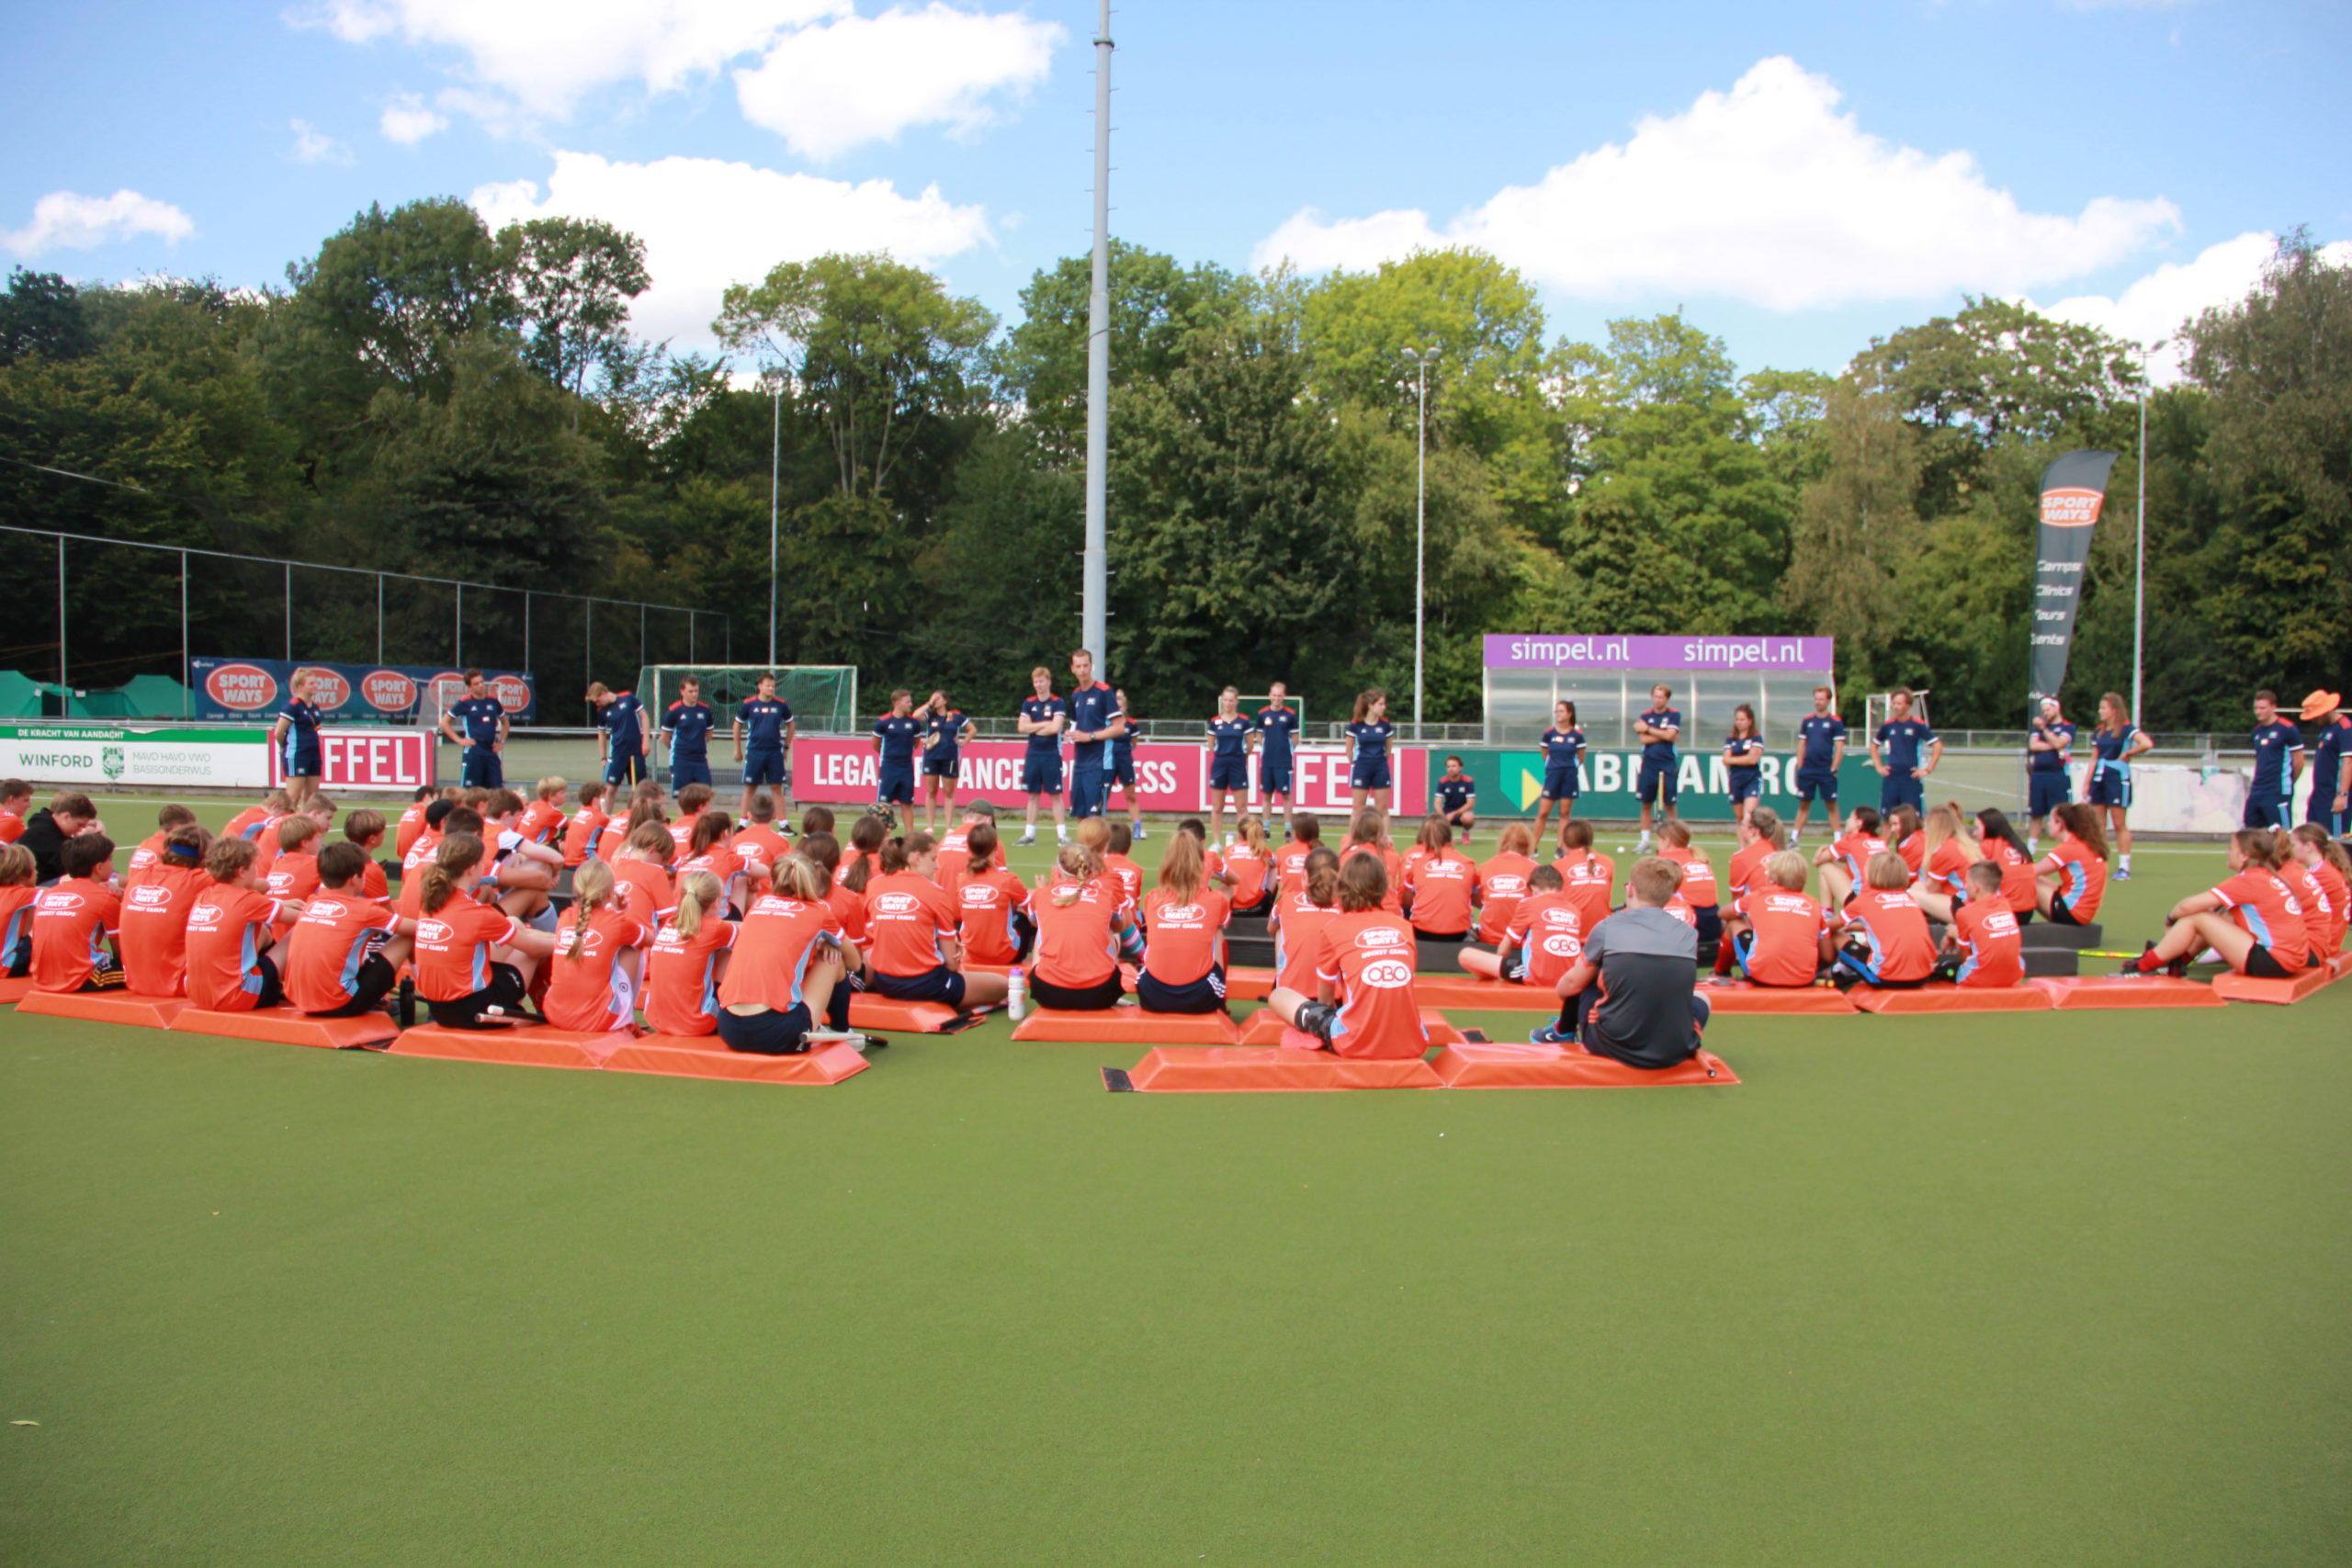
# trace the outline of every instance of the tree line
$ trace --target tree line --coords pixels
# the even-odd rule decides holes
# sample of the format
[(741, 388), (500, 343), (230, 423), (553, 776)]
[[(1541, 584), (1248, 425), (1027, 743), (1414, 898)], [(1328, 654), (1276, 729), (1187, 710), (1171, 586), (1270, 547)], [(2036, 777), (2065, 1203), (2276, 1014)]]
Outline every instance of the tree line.
[[(865, 687), (945, 685), (972, 709), (1011, 708), (1035, 663), (1059, 665), (1079, 624), (1088, 262), (1070, 257), (1034, 276), (1009, 326), (924, 270), (874, 254), (786, 263), (726, 291), (711, 357), (633, 337), (627, 310), (650, 282), (639, 241), (598, 221), (545, 219), (492, 232), (457, 199), (368, 209), (266, 289), (166, 279), (87, 287), (17, 268), (0, 308), (0, 520), (18, 525), (697, 607), (732, 616), (734, 658), (761, 658), (767, 630), (772, 460), (777, 491), (779, 659), (859, 664)], [(2091, 557), (2068, 693), (2077, 709), (2130, 681), (2142, 365), (2133, 344), (1991, 298), (1868, 343), (1840, 375), (1736, 367), (1721, 341), (1677, 313), (1616, 321), (1598, 344), (1552, 337), (1530, 283), (1481, 252), (1430, 251), (1365, 272), (1243, 274), (1119, 244), (1112, 260), (1111, 664), (1144, 713), (1204, 709), (1219, 685), (1286, 680), (1325, 716), (1368, 685), (1409, 694), (1413, 659), (1418, 351), (1428, 356), (1427, 654), (1430, 719), (1477, 718), (1485, 631), (1815, 633), (1837, 637), (1846, 687), (1930, 686), (1943, 725), (2009, 726), (2025, 702), (2037, 478), (2051, 457), (2080, 446), (2122, 452)], [(2352, 614), (2352, 277), (2297, 232), (2246, 299), (2183, 325), (2188, 378), (2147, 394), (2147, 727), (2237, 728), (2254, 683), (2295, 694), (2336, 680)], [(178, 650), (177, 570), (101, 550), (74, 576), (76, 680), (174, 669)], [(196, 652), (267, 654), (284, 636), (276, 575), (220, 567), (191, 586)], [(299, 657), (373, 658), (369, 580), (303, 579)], [(584, 675), (557, 606), (532, 647), (552, 717)], [(447, 608), (400, 602), (386, 657), (447, 658)], [(468, 607), (468, 649), (519, 664), (519, 595)], [(0, 663), (42, 673), (41, 617), (29, 610), (0, 641)], [(630, 679), (635, 627), (598, 627), (602, 679)], [(675, 627), (654, 657), (687, 657)]]

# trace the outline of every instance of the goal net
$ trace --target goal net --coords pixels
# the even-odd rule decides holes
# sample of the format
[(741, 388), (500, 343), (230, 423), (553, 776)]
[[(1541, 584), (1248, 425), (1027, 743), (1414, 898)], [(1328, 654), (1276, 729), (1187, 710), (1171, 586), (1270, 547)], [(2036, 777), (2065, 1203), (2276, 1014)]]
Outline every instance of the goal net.
[(679, 696), (682, 683), (690, 678), (699, 682), (701, 699), (714, 709), (722, 730), (738, 705), (756, 694), (761, 675), (771, 672), (776, 676), (776, 694), (789, 705), (799, 731), (845, 733), (856, 730), (858, 671), (855, 666), (778, 666), (735, 664), (657, 664), (641, 667), (636, 690), (656, 721)]

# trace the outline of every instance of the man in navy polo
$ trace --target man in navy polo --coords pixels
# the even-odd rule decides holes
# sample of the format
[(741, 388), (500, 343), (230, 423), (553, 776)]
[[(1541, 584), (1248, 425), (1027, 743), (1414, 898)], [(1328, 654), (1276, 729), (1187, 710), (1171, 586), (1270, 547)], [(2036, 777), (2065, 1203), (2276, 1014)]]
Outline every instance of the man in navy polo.
[(1027, 798), (1024, 831), (1017, 843), (1023, 846), (1035, 842), (1036, 816), (1041, 802), (1050, 800), (1057, 841), (1068, 841), (1062, 795), (1063, 780), (1060, 738), (1069, 722), (1065, 701), (1052, 691), (1051, 671), (1042, 664), (1032, 671), (1034, 694), (1020, 704), (1016, 729), (1026, 738), (1021, 788)]
[(741, 816), (747, 821), (751, 814), (753, 791), (763, 785), (776, 787), (781, 793), (780, 806), (789, 805), (789, 783), (786, 751), (797, 728), (790, 705), (776, 695), (775, 674), (764, 671), (758, 679), (755, 695), (742, 702), (730, 726), (737, 761), (743, 768)]
[(2352, 715), (2344, 711), (2341, 694), (2316, 689), (2306, 698), (2300, 716), (2321, 726), (2320, 738), (2310, 752), (2313, 783), (2306, 811), (2306, 821), (2324, 826), (2332, 836), (2340, 837), (2352, 830), (2352, 770), (2346, 770), (2347, 759), (2352, 759)]
[(1838, 772), (1845, 758), (1848, 729), (1840, 716), (1833, 710), (1835, 692), (1826, 684), (1814, 688), (1815, 710), (1798, 723), (1801, 751), (1796, 779), (1798, 811), (1791, 840), (1792, 847), (1801, 840), (1814, 799), (1825, 801), (1825, 815), (1833, 839), (1840, 818), (1838, 807)]
[(669, 748), (673, 793), (690, 784), (709, 784), (711, 781), (707, 758), (707, 741), (715, 727), (715, 713), (701, 698), (699, 681), (689, 676), (679, 682), (680, 700), (672, 704), (662, 718), (662, 734)]
[(1286, 682), (1277, 682), (1271, 685), (1268, 703), (1254, 716), (1259, 759), (1260, 789), (1268, 817), (1277, 821), (1288, 814), (1294, 793), (1294, 740), (1299, 727), (1299, 712), (1288, 705)]
[(2291, 794), (2305, 760), (2303, 741), (2299, 728), (2278, 716), (2276, 693), (2267, 689), (2256, 693), (2254, 703), (2256, 724), (2251, 735), (2255, 756), (2251, 784), (2242, 822), (2246, 829), (2273, 828), (2283, 830), (2292, 829)]
[(891, 707), (872, 728), (877, 759), (876, 778), (876, 804), (883, 807), (902, 806), (911, 810), (915, 795), (916, 754), (927, 728), (926, 722), (913, 716), (911, 691), (901, 687), (891, 692)]
[(1074, 650), (1069, 663), (1075, 687), (1068, 700), (1070, 736), (1074, 743), (1069, 801), (1071, 818), (1082, 819), (1102, 814), (1106, 798), (1105, 743), (1125, 728), (1114, 689), (1093, 679), (1093, 657), (1089, 649)]
[(598, 728), (605, 784), (612, 788), (625, 788), (647, 778), (647, 754), (650, 745), (643, 722), (644, 706), (633, 691), (615, 694), (598, 681), (588, 687), (586, 696), (594, 711), (594, 723)]
[(1671, 706), (1672, 689), (1661, 683), (1652, 688), (1653, 707), (1636, 717), (1634, 729), (1642, 748), (1636, 790), (1640, 807), (1640, 851), (1645, 853), (1652, 848), (1653, 808), (1662, 797), (1665, 819), (1676, 819), (1679, 791), (1679, 760), (1677, 747), (1683, 716)]
[[(1933, 773), (1940, 759), (1942, 744), (1927, 723), (1912, 716), (1913, 695), (1908, 689), (1900, 689), (1890, 695), (1890, 718), (1873, 733), (1870, 751), (1871, 765), (1883, 776), (1881, 814), (1890, 814), (1897, 805), (1907, 804), (1924, 816), (1924, 779)], [(1921, 763), (1921, 747), (1927, 747), (1926, 761)]]
[(447, 708), (440, 728), (445, 738), (461, 746), (460, 787), (493, 789), (503, 788), (501, 752), (509, 727), (504, 707), (490, 693), (481, 670), (469, 668), (462, 672), (467, 695)]

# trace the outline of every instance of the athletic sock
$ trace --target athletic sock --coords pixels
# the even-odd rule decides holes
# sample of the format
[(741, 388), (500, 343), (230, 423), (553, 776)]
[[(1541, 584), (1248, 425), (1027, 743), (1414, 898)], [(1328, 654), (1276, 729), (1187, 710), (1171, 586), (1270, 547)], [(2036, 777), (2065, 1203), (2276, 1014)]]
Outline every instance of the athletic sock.
[(2141, 974), (2155, 974), (2162, 965), (2162, 961), (2157, 959), (2154, 947), (2151, 944), (2135, 962)]
[(2131, 868), (2131, 856), (2128, 852), (2120, 856), (2120, 869), (2128, 872)]

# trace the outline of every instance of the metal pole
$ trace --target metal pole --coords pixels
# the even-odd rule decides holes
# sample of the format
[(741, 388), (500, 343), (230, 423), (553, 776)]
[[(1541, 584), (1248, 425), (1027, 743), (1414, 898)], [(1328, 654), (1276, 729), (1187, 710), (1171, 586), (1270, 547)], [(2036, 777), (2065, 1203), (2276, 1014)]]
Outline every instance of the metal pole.
[(646, 662), (646, 622), (647, 609), (645, 604), (640, 602), (640, 629), (639, 667), (642, 668)]
[(594, 599), (590, 598), (583, 601), (583, 679), (586, 683), (594, 684), (593, 626)]
[(291, 590), (291, 561), (286, 564), (284, 577), (286, 660), (291, 663), (293, 657), (293, 617)]
[(182, 662), (180, 678), (183, 688), (183, 719), (191, 717), (192, 690), (189, 684), (190, 668), (190, 639), (188, 621), (188, 557), (185, 550), (180, 555), (180, 615), (182, 629)]
[(1095, 53), (1094, 222), (1089, 309), (1087, 445), (1082, 569), (1082, 642), (1094, 655), (1095, 680), (1111, 681), (1106, 629), (1107, 602), (1106, 500), (1107, 465), (1107, 405), (1109, 391), (1109, 160), (1111, 69), (1114, 42), (1109, 34), (1110, 0), (1101, 0)]
[(531, 648), (531, 616), (532, 594), (530, 591), (525, 590), (525, 649), (524, 669), (526, 673), (532, 671)]
[(376, 662), (380, 666), (384, 660), (384, 637), (385, 622), (384, 601), (384, 573), (376, 573), (378, 592), (377, 597)]
[(687, 612), (689, 615), (689, 663), (696, 662), (698, 659), (696, 637), (696, 620), (695, 611), (690, 607)]
[(2144, 582), (2146, 491), (2146, 421), (2147, 366), (2150, 350), (2143, 353), (2143, 383), (2140, 390), (2138, 418), (2139, 429), (2137, 513), (2135, 526), (2135, 596), (2132, 710), (2132, 723), (2144, 727), (2146, 719), (2142, 706), (2144, 652)]
[(779, 373), (772, 392), (771, 536), (771, 558), (768, 649), (767, 659), (771, 669), (775, 664), (777, 639), (777, 601), (780, 475), (780, 417), (783, 379)]
[(58, 683), (61, 689), (61, 716), (70, 716), (67, 647), (67, 580), (64, 539), (61, 536), (58, 542)]
[(1428, 360), (1425, 354), (1411, 352), (1417, 366), (1418, 399), (1417, 446), (1417, 551), (1416, 572), (1414, 724), (1416, 740), (1422, 739), (1424, 671), (1426, 441), (1426, 400)]

